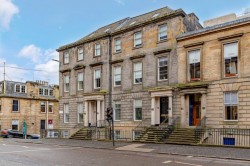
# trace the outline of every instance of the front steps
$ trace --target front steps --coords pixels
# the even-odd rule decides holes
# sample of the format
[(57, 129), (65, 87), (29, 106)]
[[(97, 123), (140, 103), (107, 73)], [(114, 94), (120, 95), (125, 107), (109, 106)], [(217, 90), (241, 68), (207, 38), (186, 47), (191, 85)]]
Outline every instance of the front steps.
[(177, 130), (176, 128), (166, 141), (167, 144), (172, 144), (189, 145), (195, 145), (199, 143), (202, 130), (196, 129), (182, 128), (178, 128)]
[(172, 128), (165, 126), (167, 127), (162, 127), (153, 126), (149, 127), (143, 131), (142, 132), (135, 140), (135, 142), (148, 143), (164, 143), (166, 138), (171, 132)]
[(92, 138), (93, 129), (89, 128), (83, 128), (79, 130), (68, 139), (84, 140), (91, 140)]

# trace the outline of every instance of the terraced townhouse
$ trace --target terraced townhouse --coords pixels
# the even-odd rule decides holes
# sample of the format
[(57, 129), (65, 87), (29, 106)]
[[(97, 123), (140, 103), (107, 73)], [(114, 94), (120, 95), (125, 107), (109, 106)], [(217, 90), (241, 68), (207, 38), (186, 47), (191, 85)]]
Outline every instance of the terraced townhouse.
[(178, 83), (178, 67), (177, 44), (176, 37), (183, 33), (196, 30), (202, 28), (195, 14), (187, 14), (181, 9), (173, 10), (166, 7), (131, 18), (129, 17), (103, 27), (77, 41), (58, 48), (60, 63), (60, 93), (61, 95), (59, 104), (60, 116), (60, 127), (66, 134), (71, 135), (82, 128), (99, 128), (107, 125), (105, 118), (106, 107), (112, 106), (114, 110), (114, 114), (115, 134), (119, 136), (124, 131), (128, 131), (125, 137), (130, 137), (138, 136), (142, 126), (156, 126), (162, 124), (172, 124), (174, 114), (179, 115), (175, 111), (178, 107), (178, 99), (174, 97), (176, 92), (172, 86)]
[[(0, 82), (0, 129), (8, 129), (17, 130), (21, 132), (23, 131), (23, 123), (26, 122), (27, 128), (27, 134), (41, 134), (44, 130), (49, 129), (59, 129), (59, 114), (58, 110), (59, 106), (59, 85), (49, 85), (48, 82), (42, 81), (33, 82), (33, 81), (22, 82), (12, 81), (5, 80)], [(52, 132), (50, 136), (54, 136)]]

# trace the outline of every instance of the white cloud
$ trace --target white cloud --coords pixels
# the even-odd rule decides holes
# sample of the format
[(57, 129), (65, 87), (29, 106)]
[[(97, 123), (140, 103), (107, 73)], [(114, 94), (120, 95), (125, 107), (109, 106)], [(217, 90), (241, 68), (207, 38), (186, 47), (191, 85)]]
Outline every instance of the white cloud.
[(125, 5), (125, 4), (124, 0), (113, 0), (120, 5)]
[(43, 70), (41, 71), (35, 71), (34, 77), (33, 79), (36, 80), (48, 81), (50, 83), (54, 84), (58, 84), (59, 80), (58, 75), (59, 77), (59, 63), (51, 60), (54, 59), (59, 60), (59, 55), (57, 51), (53, 49), (47, 49), (45, 50), (38, 47), (33, 44), (30, 45), (26, 46), (25, 46), (20, 50), (18, 55), (20, 56), (28, 59), (33, 63), (34, 67), (35, 70)]
[(12, 18), (15, 14), (19, 13), (19, 11), (18, 7), (13, 4), (11, 0), (0, 0), (0, 25), (5, 28), (8, 29), (9, 27), (10, 22)]
[[(6, 80), (15, 81), (27, 81), (26, 79), (30, 80), (32, 77), (32, 75), (30, 75), (28, 71), (27, 70), (23, 70), (17, 69), (20, 67), (15, 64), (7, 63), (5, 59), (0, 59), (0, 80), (4, 80), (4, 61), (5, 63), (5, 78)], [(29, 78), (26, 76), (31, 76), (31, 77)]]
[(59, 84), (59, 63), (51, 60), (45, 63), (41, 64), (37, 64), (35, 67), (36, 70), (43, 70), (40, 72), (34, 72), (36, 73), (35, 80), (40, 80), (47, 81), (51, 84)]
[(26, 46), (22, 48), (18, 55), (22, 57), (28, 58), (32, 60), (35, 63), (39, 62), (40, 57), (42, 57), (42, 52), (40, 48), (35, 46), (36, 45), (31, 44), (31, 45)]

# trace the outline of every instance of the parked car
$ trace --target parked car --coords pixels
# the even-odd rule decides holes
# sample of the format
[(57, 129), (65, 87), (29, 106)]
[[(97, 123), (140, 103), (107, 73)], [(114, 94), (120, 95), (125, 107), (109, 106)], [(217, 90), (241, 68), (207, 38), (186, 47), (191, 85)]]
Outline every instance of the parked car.
[(1, 130), (1, 137), (6, 138), (8, 138), (8, 131), (11, 129), (3, 129), (5, 130)]
[[(8, 138), (24, 138), (24, 136), (22, 132), (14, 130), (6, 129), (4, 130), (2, 130), (1, 133), (1, 137)], [(26, 138), (29, 139), (39, 139), (40, 137), (40, 135), (38, 134), (27, 134)]]

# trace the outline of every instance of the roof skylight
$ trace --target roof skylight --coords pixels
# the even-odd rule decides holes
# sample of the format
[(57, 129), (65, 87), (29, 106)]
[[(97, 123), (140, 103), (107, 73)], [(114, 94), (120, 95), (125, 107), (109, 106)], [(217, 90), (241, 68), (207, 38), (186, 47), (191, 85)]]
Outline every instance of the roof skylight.
[(161, 13), (157, 13), (153, 15), (152, 18), (156, 17)]
[(132, 25), (136, 23), (136, 21), (133, 21), (133, 22), (129, 24)]

